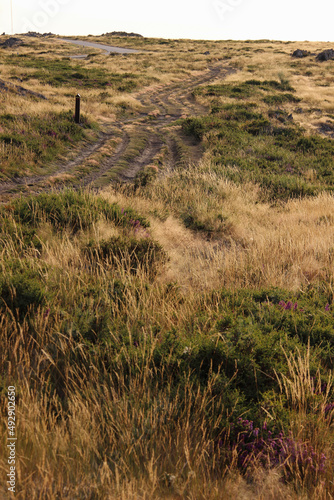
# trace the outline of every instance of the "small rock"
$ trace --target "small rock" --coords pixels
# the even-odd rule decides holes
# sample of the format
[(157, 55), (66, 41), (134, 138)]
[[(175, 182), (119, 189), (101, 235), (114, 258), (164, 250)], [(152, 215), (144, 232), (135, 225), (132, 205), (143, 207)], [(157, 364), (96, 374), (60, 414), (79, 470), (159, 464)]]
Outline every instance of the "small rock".
[(15, 46), (16, 47), (24, 44), (24, 43), (21, 39), (13, 37), (11, 37), (7, 39), (7, 40), (0, 44), (0, 46), (4, 47), (5, 48), (10, 47), (10, 48)]
[(326, 120), (328, 121), (324, 123), (319, 123), (318, 128), (321, 133), (328, 134), (334, 137), (334, 122), (330, 120)]
[(307, 57), (307, 56), (311, 54), (309, 52), (305, 50), (298, 49), (293, 52), (292, 57), (301, 58)]
[(31, 37), (40, 37), (41, 35), (40, 33), (32, 31), (27, 32), (25, 35)]
[(328, 49), (319, 53), (316, 57), (317, 60), (319, 61), (323, 61), (334, 60), (334, 50), (332, 49)]
[(143, 36), (137, 33), (133, 33), (133, 32), (130, 33), (122, 31), (115, 31), (111, 32), (107, 32), (102, 35), (103, 36), (109, 36), (126, 37), (138, 37), (143, 38)]

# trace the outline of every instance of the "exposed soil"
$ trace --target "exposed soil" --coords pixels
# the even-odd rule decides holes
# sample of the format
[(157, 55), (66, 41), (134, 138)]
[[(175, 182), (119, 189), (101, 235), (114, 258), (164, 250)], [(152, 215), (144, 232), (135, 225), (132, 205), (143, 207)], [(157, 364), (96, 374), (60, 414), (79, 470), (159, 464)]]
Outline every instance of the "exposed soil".
[[(71, 161), (59, 164), (54, 167), (49, 175), (24, 177), (6, 182), (0, 183), (0, 193), (3, 198), (22, 191), (39, 192), (50, 188), (55, 177), (66, 179), (66, 183), (78, 187), (88, 186), (92, 188), (100, 187), (116, 180), (130, 182), (134, 180), (137, 173), (146, 166), (150, 164), (162, 165), (163, 169), (171, 170), (181, 163), (198, 162), (203, 153), (202, 146), (183, 134), (177, 120), (187, 116), (196, 116), (206, 113), (207, 109), (196, 102), (191, 93), (193, 89), (199, 85), (223, 79), (235, 70), (228, 66), (220, 65), (211, 65), (206, 71), (176, 83), (147, 88), (133, 95), (142, 105), (141, 111), (134, 116), (126, 116), (108, 124), (100, 135), (98, 141), (82, 147)], [(93, 163), (97, 155), (98, 160), (93, 167), (88, 166)], [(105, 154), (106, 146), (109, 146), (109, 153)], [(136, 138), (140, 139), (136, 149)]]

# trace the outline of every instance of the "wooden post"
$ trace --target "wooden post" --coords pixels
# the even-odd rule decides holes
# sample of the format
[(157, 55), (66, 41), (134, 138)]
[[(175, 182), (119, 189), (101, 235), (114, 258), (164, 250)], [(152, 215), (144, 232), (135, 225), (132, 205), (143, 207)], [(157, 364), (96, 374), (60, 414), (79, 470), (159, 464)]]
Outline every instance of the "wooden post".
[(76, 97), (75, 108), (75, 123), (80, 123), (80, 98), (81, 98), (79, 94), (78, 93)]

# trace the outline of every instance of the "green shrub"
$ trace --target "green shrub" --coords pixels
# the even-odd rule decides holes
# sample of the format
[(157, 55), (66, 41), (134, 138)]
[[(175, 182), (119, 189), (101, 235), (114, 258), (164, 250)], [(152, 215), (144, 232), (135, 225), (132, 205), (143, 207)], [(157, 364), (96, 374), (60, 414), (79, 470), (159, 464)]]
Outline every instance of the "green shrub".
[(283, 93), (285, 94), (281, 94), (271, 95), (264, 98), (263, 99), (264, 102), (269, 105), (276, 104), (281, 104), (289, 102), (296, 103), (297, 103), (301, 101), (301, 99), (294, 96), (293, 94), (289, 93)]
[(129, 237), (117, 236), (99, 242), (91, 241), (88, 245), (83, 248), (83, 253), (90, 258), (93, 264), (97, 259), (103, 261), (105, 265), (115, 266), (120, 262), (129, 263), (131, 272), (136, 273), (138, 268), (142, 268), (151, 276), (155, 276), (158, 271), (160, 265), (166, 261), (167, 256), (160, 244), (153, 241), (147, 237), (139, 239)]
[(219, 375), (221, 384), (228, 386), (228, 392), (237, 392), (244, 408), (253, 415), (261, 415), (259, 401), (264, 400), (270, 392), (278, 398), (280, 390), (275, 373), (287, 373), (287, 363), (282, 347), (288, 353), (295, 352), (297, 347), (302, 354), (310, 343), (310, 367), (313, 375), (320, 366), (325, 381), (333, 362), (334, 337), (332, 325), (332, 308), (330, 291), (315, 289), (295, 294), (282, 289), (273, 288), (254, 291), (246, 290), (231, 292), (223, 289), (219, 295), (214, 294), (213, 301), (216, 311), (214, 320), (207, 317), (208, 304), (194, 312), (184, 331), (172, 331), (165, 334), (156, 349), (154, 356), (159, 366), (164, 366), (175, 374), (177, 380), (182, 379), (182, 374), (191, 372), (191, 380), (199, 382), (204, 388), (212, 374)]
[[(5, 248), (9, 241), (13, 242), (17, 250), (25, 250), (29, 248), (34, 248), (41, 251), (42, 244), (36, 233), (36, 229), (26, 225), (16, 224), (11, 214), (12, 211), (12, 206), (6, 206), (1, 210), (0, 208), (0, 248)], [(10, 215), (8, 216), (8, 211)]]
[(158, 168), (152, 165), (153, 166), (148, 166), (146, 167), (142, 170), (137, 173), (135, 180), (135, 188), (144, 187), (151, 183), (157, 178), (158, 174)]
[(43, 285), (41, 283), (41, 277), (33, 270), (20, 268), (14, 264), (13, 273), (12, 275), (1, 279), (0, 284), (0, 307), (2, 308), (6, 305), (15, 313), (18, 311), (19, 318), (23, 318), (28, 311), (39, 306), (45, 302), (45, 293)]

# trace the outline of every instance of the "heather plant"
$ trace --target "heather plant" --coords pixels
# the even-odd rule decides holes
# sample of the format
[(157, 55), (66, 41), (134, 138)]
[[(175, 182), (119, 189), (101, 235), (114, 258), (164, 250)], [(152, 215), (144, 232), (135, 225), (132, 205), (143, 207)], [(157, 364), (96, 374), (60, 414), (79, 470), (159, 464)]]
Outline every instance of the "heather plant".
[(261, 428), (254, 427), (253, 422), (239, 417), (235, 425), (231, 424), (231, 431), (234, 436), (237, 436), (235, 441), (232, 440), (231, 449), (238, 454), (238, 466), (249, 474), (254, 467), (259, 466), (269, 469), (274, 467), (278, 467), (282, 469), (284, 480), (288, 481), (298, 476), (304, 486), (314, 486), (325, 477), (328, 472), (327, 467), (327, 458), (325, 454), (316, 451), (310, 443), (295, 440), (291, 434), (287, 436), (282, 432), (275, 434), (267, 428), (266, 421)]

